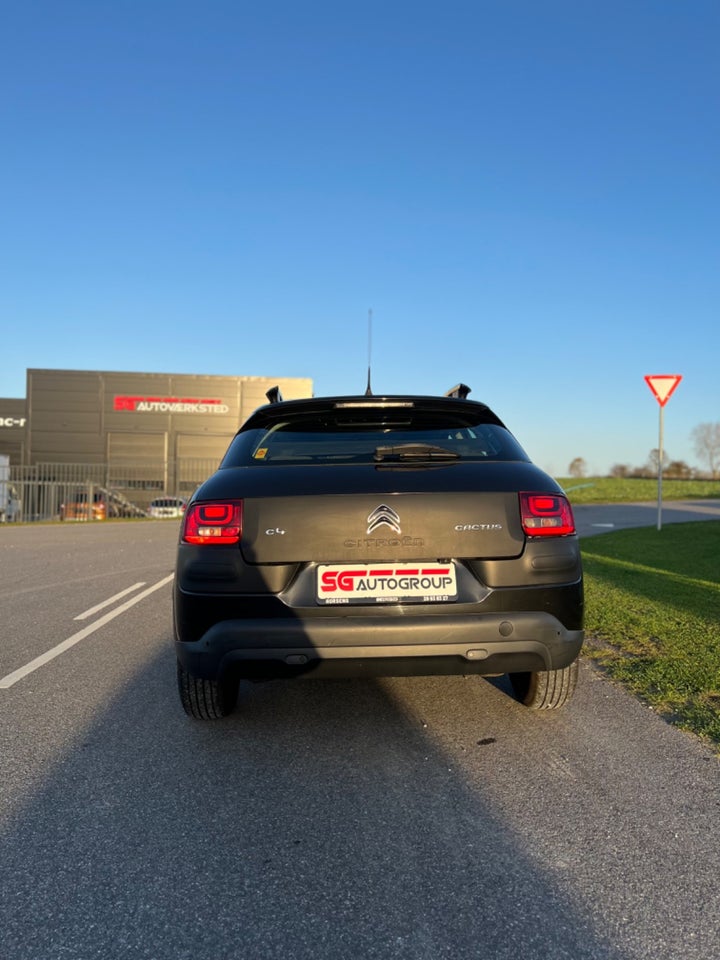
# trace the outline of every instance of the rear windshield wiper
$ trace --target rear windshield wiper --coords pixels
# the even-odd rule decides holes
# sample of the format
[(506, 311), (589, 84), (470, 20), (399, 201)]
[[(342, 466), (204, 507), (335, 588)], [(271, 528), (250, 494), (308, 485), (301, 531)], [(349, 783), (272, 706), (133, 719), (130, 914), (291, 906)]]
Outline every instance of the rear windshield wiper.
[(422, 461), (453, 460), (460, 459), (460, 454), (455, 451), (439, 446), (423, 443), (407, 443), (394, 446), (380, 446), (375, 449), (374, 460), (378, 462), (389, 460), (415, 460)]

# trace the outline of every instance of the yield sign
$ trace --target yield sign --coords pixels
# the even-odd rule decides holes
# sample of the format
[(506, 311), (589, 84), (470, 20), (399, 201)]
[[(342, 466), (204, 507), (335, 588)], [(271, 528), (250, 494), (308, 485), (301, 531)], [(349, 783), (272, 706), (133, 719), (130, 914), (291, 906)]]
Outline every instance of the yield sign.
[(645, 375), (644, 378), (662, 408), (665, 405), (675, 390), (682, 378), (682, 375)]

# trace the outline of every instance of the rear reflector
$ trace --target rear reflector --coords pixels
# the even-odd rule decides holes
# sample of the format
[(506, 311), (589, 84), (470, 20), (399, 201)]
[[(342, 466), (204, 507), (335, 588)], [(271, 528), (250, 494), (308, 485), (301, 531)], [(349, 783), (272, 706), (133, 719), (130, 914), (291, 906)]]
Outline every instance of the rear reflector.
[(197, 502), (187, 508), (183, 520), (181, 538), (183, 542), (202, 545), (213, 544), (234, 544), (240, 542), (242, 531), (242, 500), (229, 500), (227, 501)]
[(522, 526), (525, 534), (530, 537), (565, 536), (575, 533), (575, 525), (571, 507), (569, 502), (563, 495), (539, 493), (520, 493), (520, 502)]

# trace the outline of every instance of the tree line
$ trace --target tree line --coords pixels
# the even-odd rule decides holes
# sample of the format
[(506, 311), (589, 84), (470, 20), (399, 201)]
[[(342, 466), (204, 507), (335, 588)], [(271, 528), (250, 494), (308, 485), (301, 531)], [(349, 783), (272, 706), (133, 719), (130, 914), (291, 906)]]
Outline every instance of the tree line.
[[(664, 476), (670, 479), (720, 479), (720, 422), (698, 424), (691, 433), (694, 449), (699, 460), (708, 469), (701, 469), (688, 465), (685, 461), (671, 459), (667, 453), (663, 453), (662, 471)], [(659, 449), (653, 448), (649, 453), (646, 462), (639, 466), (617, 463), (610, 468), (609, 477), (655, 477), (658, 473)], [(569, 476), (579, 478), (587, 475), (587, 464), (583, 457), (575, 457), (567, 468)]]

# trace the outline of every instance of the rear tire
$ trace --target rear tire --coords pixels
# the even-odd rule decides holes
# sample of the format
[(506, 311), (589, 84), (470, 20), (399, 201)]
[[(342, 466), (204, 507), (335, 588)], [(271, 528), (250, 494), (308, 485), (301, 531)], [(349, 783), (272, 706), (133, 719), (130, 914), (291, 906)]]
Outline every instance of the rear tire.
[(532, 710), (558, 709), (564, 706), (572, 697), (576, 687), (579, 673), (579, 661), (575, 660), (570, 666), (560, 669), (545, 671), (510, 673), (509, 677), (517, 700)]
[(218, 681), (214, 681), (196, 677), (185, 670), (178, 661), (177, 668), (178, 690), (182, 706), (188, 716), (198, 720), (216, 720), (227, 716), (233, 712), (237, 701), (238, 684), (225, 678)]

